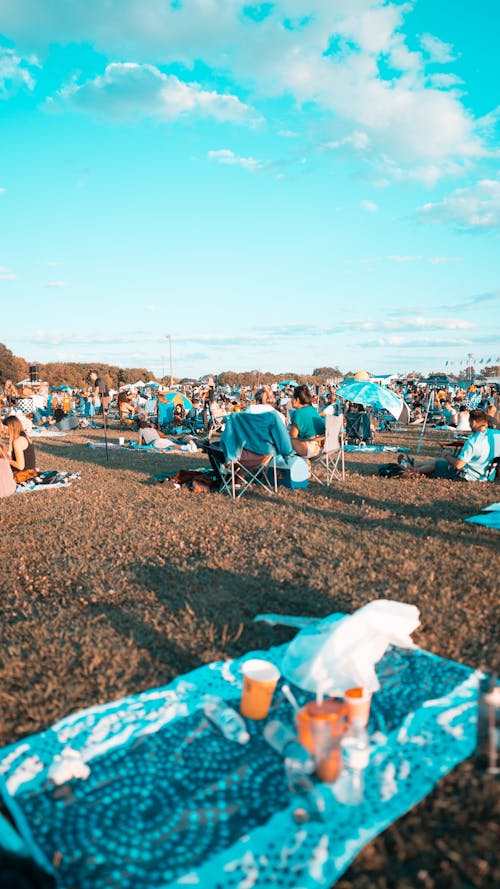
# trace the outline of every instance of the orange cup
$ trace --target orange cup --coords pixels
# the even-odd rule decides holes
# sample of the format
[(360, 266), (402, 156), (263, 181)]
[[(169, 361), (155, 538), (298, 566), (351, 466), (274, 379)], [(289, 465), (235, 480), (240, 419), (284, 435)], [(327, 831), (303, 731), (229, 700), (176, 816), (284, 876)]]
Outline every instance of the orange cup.
[(243, 663), (242, 667), (243, 679), (243, 687), (240, 707), (240, 711), (243, 716), (256, 720), (263, 719), (268, 715), (276, 685), (280, 676), (280, 672), (276, 666), (270, 662), (262, 659), (252, 659)]
[(364, 726), (368, 725), (371, 701), (371, 693), (362, 687), (348, 689), (344, 694), (344, 701), (346, 705), (348, 721), (352, 724), (355, 719)]
[(328, 700), (320, 704), (312, 702), (304, 706), (296, 715), (296, 724), (299, 741), (314, 757), (316, 765), (315, 772), (319, 779), (324, 782), (330, 783), (336, 780), (341, 770), (341, 750), (340, 743), (347, 726), (347, 708), (343, 702), (335, 700)]

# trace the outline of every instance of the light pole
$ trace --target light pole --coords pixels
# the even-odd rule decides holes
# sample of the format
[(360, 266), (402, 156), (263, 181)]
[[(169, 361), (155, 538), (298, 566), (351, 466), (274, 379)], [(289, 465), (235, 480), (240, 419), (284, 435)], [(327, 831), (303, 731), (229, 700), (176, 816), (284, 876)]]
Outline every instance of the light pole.
[(169, 350), (170, 372), (170, 388), (173, 388), (173, 364), (172, 341), (172, 335), (168, 334), (166, 338), (169, 342)]

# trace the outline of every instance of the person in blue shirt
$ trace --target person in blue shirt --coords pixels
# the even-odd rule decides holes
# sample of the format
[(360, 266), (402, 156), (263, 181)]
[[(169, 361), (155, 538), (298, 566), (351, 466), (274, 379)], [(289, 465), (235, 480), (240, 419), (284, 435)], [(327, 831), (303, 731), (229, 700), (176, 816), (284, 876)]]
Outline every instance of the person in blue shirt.
[(473, 434), (467, 439), (458, 456), (446, 455), (445, 459), (430, 460), (420, 463), (405, 455), (398, 458), (398, 462), (407, 466), (417, 473), (445, 479), (472, 481), (487, 481), (495, 479), (492, 470), (492, 461), (500, 456), (500, 430), (488, 428), (488, 416), (484, 410), (475, 409), (470, 411), (469, 423)]
[(302, 457), (309, 458), (316, 456), (321, 451), (322, 441), (317, 437), (325, 435), (325, 422), (312, 403), (312, 395), (307, 385), (299, 385), (294, 388), (292, 403), (290, 435), (295, 453)]

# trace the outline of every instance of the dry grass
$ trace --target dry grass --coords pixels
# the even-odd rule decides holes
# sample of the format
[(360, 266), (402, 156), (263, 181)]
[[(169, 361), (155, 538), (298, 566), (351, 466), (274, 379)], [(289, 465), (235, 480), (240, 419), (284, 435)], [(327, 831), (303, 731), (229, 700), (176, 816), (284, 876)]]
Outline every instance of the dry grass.
[[(104, 449), (89, 449), (85, 442), (103, 437), (101, 431), (91, 430), (37, 443), (39, 467), (82, 471), (70, 489), (13, 497), (3, 502), (2, 618), (0, 666), (1, 744), (43, 729), (71, 711), (159, 685), (203, 663), (284, 641), (291, 633), (251, 623), (257, 611), (270, 611), (322, 616), (337, 610), (351, 611), (379, 596), (415, 603), (421, 610), (421, 625), (415, 641), (436, 654), (475, 666), (482, 664), (498, 669), (497, 624), (498, 534), (462, 520), (498, 498), (498, 486), (425, 480), (379, 480), (375, 465), (395, 458), (384, 454), (348, 454), (346, 482), (328, 489), (313, 485), (306, 492), (281, 489), (277, 499), (254, 493), (236, 504), (223, 496), (197, 494), (151, 485), (153, 473), (204, 465), (205, 457), (111, 451), (106, 465)], [(377, 887), (462, 889), (500, 884), (500, 871), (493, 852), (498, 842), (494, 787), (466, 762), (445, 778), (430, 796), (365, 849), (338, 884), (341, 889)], [(429, 432), (423, 452), (437, 454), (436, 433)], [(397, 442), (415, 447), (416, 432)], [(110, 430), (110, 440), (117, 441), (118, 431)]]

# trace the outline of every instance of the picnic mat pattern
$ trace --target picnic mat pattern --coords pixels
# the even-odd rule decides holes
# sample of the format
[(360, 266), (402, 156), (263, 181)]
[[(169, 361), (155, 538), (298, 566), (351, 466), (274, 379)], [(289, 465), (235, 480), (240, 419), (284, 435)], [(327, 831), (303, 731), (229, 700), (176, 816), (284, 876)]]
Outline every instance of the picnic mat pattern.
[[(35, 859), (56, 875), (58, 886), (68, 889), (180, 889), (186, 885), (215, 889), (314, 889), (330, 887), (366, 843), (425, 796), (445, 773), (470, 754), (475, 743), (478, 672), (420, 650), (389, 649), (377, 668), (382, 688), (373, 698), (369, 729), (372, 739), (372, 753), (365, 780), (365, 798), (359, 806), (347, 807), (336, 801), (329, 786), (316, 783), (324, 808), (324, 819), (299, 825), (292, 818), (298, 800), (289, 794), (282, 758), (262, 740), (263, 722), (246, 721), (252, 740), (244, 746), (225, 739), (207, 720), (200, 706), (206, 694), (221, 696), (237, 709), (241, 690), (241, 663), (250, 657), (263, 656), (280, 666), (286, 646), (251, 653), (238, 660), (208, 664), (166, 686), (68, 716), (46, 731), (0, 750), (0, 785), (4, 800)], [(57, 787), (48, 778), (49, 767), (66, 746), (78, 751), (91, 770), (86, 780), (73, 779)], [(292, 725), (293, 712), (278, 687), (270, 716)], [(300, 705), (311, 697), (294, 688)]]

